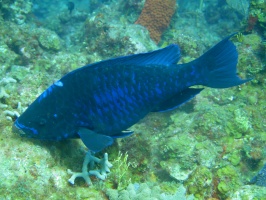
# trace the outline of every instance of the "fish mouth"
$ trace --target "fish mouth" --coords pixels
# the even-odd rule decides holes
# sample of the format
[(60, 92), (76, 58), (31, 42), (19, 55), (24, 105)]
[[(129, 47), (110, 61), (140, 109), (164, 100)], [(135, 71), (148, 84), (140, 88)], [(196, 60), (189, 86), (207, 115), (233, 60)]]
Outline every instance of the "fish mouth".
[(12, 128), (12, 130), (13, 132), (18, 134), (22, 136), (27, 134), (28, 135), (30, 134), (37, 135), (38, 133), (39, 132), (35, 129), (30, 127), (28, 127), (18, 122), (18, 118), (13, 125)]
[(20, 128), (18, 123), (17, 120), (16, 120), (14, 124), (12, 126), (12, 132), (14, 132), (16, 134), (21, 135), (25, 135), (26, 133)]

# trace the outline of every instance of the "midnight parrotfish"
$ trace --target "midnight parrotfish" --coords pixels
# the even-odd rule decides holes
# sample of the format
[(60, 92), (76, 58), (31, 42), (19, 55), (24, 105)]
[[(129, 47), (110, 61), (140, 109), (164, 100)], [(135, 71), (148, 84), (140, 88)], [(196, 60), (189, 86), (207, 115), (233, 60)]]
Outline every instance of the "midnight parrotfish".
[(151, 112), (158, 112), (172, 110), (191, 99), (201, 92), (204, 88), (191, 88), (191, 86), (200, 85), (215, 88), (226, 88), (243, 84), (251, 79), (240, 79), (237, 75), (237, 70), (238, 54), (235, 45), (229, 40), (232, 35), (224, 39), (200, 57), (193, 61), (185, 64), (176, 64), (180, 58), (180, 51), (177, 45), (170, 45), (165, 48), (150, 52), (126, 56), (102, 61), (84, 66), (69, 73), (53, 84), (40, 95), (14, 123), (14, 129), (23, 136), (33, 138), (49, 140), (59, 140), (73, 138), (80, 138), (87, 147), (92, 151), (97, 152), (112, 144), (115, 138), (119, 138), (127, 136), (134, 132), (127, 129)]
[(75, 7), (75, 4), (72, 2), (68, 2), (67, 5), (69, 12), (69, 14), (71, 14)]

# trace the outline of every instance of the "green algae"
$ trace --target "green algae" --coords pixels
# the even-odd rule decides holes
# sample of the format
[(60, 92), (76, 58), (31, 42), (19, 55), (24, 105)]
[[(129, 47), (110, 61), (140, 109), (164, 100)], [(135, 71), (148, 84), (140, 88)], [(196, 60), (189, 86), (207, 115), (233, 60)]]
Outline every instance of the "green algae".
[(251, 34), (243, 36), (243, 41), (241, 42), (245, 45), (248, 45), (253, 49), (251, 50), (256, 51), (260, 50), (261, 46), (261, 37), (259, 35), (255, 34)]
[(229, 165), (225, 166), (226, 167), (221, 168), (217, 171), (217, 175), (220, 180), (219, 184), (218, 185), (218, 190), (221, 194), (222, 197), (226, 197), (229, 196), (230, 192), (234, 192), (235, 191), (242, 185), (241, 181), (240, 176), (235, 168)]
[(229, 135), (230, 134), (236, 139), (240, 138), (245, 134), (251, 129), (251, 125), (249, 119), (247, 118), (247, 114), (241, 109), (237, 109), (235, 110), (234, 111), (234, 119), (232, 124), (232, 122), (228, 122), (226, 126), (226, 131)]
[(128, 156), (127, 152), (124, 156), (120, 151), (113, 162), (112, 161), (113, 167), (112, 172), (109, 177), (107, 181), (112, 182), (113, 188), (116, 188), (117, 190), (121, 190), (126, 188), (131, 182), (131, 179), (132, 175), (129, 170), (129, 167), (130, 165), (128, 161)]
[(258, 24), (260, 27), (265, 29), (266, 27), (266, 17), (265, 13), (266, 7), (265, 2), (260, 0), (252, 0), (250, 4), (250, 15), (257, 18), (258, 22)]
[(237, 166), (240, 162), (241, 160), (241, 156), (240, 152), (234, 151), (236, 152), (234, 152), (231, 154), (230, 154), (228, 159), (231, 163), (233, 166)]
[(200, 166), (196, 168), (185, 183), (185, 185), (188, 189), (188, 193), (191, 194), (193, 194), (196, 199), (202, 200), (211, 195), (212, 191), (212, 172), (206, 167)]
[(198, 143), (196, 145), (195, 153), (197, 162), (201, 165), (206, 167), (211, 168), (215, 166), (217, 156), (219, 155), (219, 150), (220, 150), (214, 143), (209, 140), (203, 140), (205, 141), (201, 141)]

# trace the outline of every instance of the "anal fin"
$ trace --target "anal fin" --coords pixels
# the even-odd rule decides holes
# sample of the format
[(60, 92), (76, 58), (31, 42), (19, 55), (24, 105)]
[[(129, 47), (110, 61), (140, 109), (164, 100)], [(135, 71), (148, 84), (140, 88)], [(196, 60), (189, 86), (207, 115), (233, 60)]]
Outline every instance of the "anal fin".
[(180, 106), (188, 101), (193, 98), (203, 90), (203, 88), (198, 89), (194, 88), (188, 88), (168, 99), (155, 107), (152, 111), (153, 112), (163, 112), (172, 110)]

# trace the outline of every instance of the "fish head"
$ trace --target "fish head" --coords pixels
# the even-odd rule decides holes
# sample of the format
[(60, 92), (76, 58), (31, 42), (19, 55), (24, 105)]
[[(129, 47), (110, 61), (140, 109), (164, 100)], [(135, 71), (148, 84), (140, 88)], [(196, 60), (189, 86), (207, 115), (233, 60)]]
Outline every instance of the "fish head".
[[(48, 96), (45, 92), (37, 98), (16, 120), (13, 126), (13, 131), (24, 137), (48, 140), (59, 140), (69, 138), (70, 134), (68, 133), (74, 133), (74, 128), (73, 123), (70, 122), (66, 112), (70, 111), (64, 107), (64, 103), (60, 102), (60, 98), (55, 96), (59, 93), (55, 93), (51, 92)], [(71, 136), (76, 137), (78, 136), (73, 136), (74, 134)]]
[(39, 119), (35, 118), (35, 120), (32, 115), (31, 116), (29, 111), (25, 111), (19, 118), (17, 118), (13, 126), (13, 130), (15, 133), (19, 133), (21, 136), (32, 137), (36, 137), (39, 135), (40, 135), (41, 130), (43, 129), (42, 126), (45, 126), (46, 122), (46, 120), (44, 119)]

